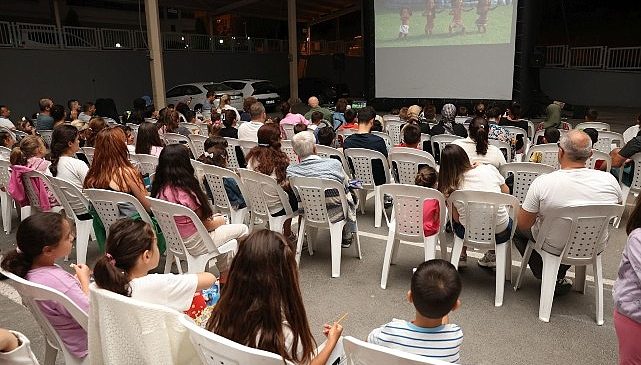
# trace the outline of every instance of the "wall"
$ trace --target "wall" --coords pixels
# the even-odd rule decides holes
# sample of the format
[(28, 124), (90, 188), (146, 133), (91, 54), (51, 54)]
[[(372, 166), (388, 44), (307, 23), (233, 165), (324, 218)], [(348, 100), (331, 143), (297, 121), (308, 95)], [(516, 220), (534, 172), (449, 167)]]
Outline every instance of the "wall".
[[(146, 52), (136, 51), (21, 50), (17, 49), (1, 49), (0, 54), (0, 68), (2, 72), (2, 88), (0, 88), (0, 104), (9, 105), (12, 110), (12, 120), (16, 120), (25, 115), (30, 115), (37, 111), (37, 101), (43, 97), (50, 97), (58, 103), (65, 104), (68, 99), (75, 98), (82, 102), (103, 97), (110, 97), (114, 99), (120, 112), (130, 108), (134, 98), (151, 94), (150, 72)], [(167, 52), (164, 56), (165, 81), (168, 88), (179, 83), (201, 81), (219, 81), (231, 78), (263, 78), (272, 80), (278, 85), (287, 83), (287, 54), (258, 55), (254, 54), (218, 54), (175, 52)]]
[(347, 84), (350, 90), (351, 96), (360, 97), (363, 95), (364, 87), (364, 57), (345, 57), (345, 70), (341, 71), (335, 70), (333, 66), (333, 56), (329, 55), (317, 55), (309, 57), (307, 65), (306, 77), (325, 77), (337, 83), (343, 83)]
[(566, 69), (547, 68), (540, 70), (540, 80), (541, 88), (551, 99), (560, 100), (576, 105), (633, 107), (641, 108), (641, 73)]

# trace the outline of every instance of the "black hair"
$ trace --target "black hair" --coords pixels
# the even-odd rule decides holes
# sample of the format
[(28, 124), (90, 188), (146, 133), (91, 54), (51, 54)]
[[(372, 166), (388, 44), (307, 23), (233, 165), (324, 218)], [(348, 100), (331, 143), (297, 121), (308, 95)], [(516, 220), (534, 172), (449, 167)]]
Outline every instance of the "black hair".
[(501, 109), (498, 107), (494, 106), (488, 110), (486, 114), (487, 118), (498, 119), (501, 115)]
[(513, 102), (508, 108), (509, 112), (513, 118), (519, 119), (521, 116), (522, 111), (521, 106), (518, 102)]
[(113, 223), (110, 227), (105, 246), (105, 254), (98, 258), (93, 270), (93, 275), (97, 286), (104, 289), (126, 296), (131, 296), (129, 272), (136, 264), (139, 258), (145, 251), (153, 249), (155, 234), (150, 225), (141, 220), (134, 220), (130, 218), (122, 218)]
[(153, 123), (149, 122), (142, 122), (138, 128), (136, 141), (135, 152), (137, 154), (150, 154), (152, 146), (162, 147), (163, 145), (159, 135), (157, 125)]
[(283, 101), (280, 105), (280, 110), (284, 118), (288, 113), (292, 112), (291, 111), (291, 106), (287, 101)]
[(195, 112), (191, 110), (187, 110), (184, 114), (185, 120), (188, 123), (192, 123), (192, 119), (196, 118), (196, 114)]
[(478, 102), (474, 107), (474, 115), (477, 116), (481, 117), (485, 117), (486, 109), (485, 104), (482, 102)]
[(71, 125), (60, 125), (53, 130), (50, 151), (51, 149), (51, 165), (48, 167), (53, 177), (57, 176), (57, 165), (62, 154), (69, 149), (69, 143), (74, 143), (79, 133), (77, 128)]
[(319, 145), (331, 146), (336, 136), (333, 128), (328, 126), (329, 127), (323, 127), (319, 129), (318, 128), (318, 133), (317, 137)]
[(234, 110), (228, 109), (223, 112), (224, 116), (224, 118), (222, 121), (226, 128), (231, 128), (236, 120), (237, 118), (236, 113)]
[(308, 130), (307, 125), (306, 125), (302, 123), (299, 123), (295, 125), (293, 129), (295, 135), (296, 134), (297, 134), (303, 131), (304, 131)]
[(586, 116), (587, 118), (592, 121), (596, 121), (598, 118), (599, 114), (597, 110), (591, 108), (587, 110)]
[[(597, 143), (599, 134), (597, 130), (594, 128), (586, 128), (582, 131), (584, 132), (589, 136), (591, 140), (593, 145)], [(553, 142), (548, 141), (548, 143), (554, 143), (558, 142), (558, 140)], [(560, 131), (559, 133), (557, 128), (557, 134), (558, 132), (560, 136)], [(547, 140), (547, 134), (546, 136), (546, 142)], [(547, 129), (546, 132), (544, 133), (547, 133)]]
[(94, 104), (93, 102), (87, 101), (89, 102), (85, 102), (82, 107), (82, 111), (85, 113), (89, 111)]
[(376, 116), (376, 112), (373, 107), (368, 106), (359, 110), (358, 115), (358, 123), (361, 124), (367, 123), (370, 120), (374, 119)]
[(110, 98), (105, 99), (97, 99), (95, 103), (96, 111), (94, 115), (99, 116), (105, 118), (110, 118), (119, 123), (119, 115), (114, 100)]
[(43, 251), (46, 246), (56, 247), (63, 237), (63, 222), (67, 220), (65, 216), (57, 213), (47, 212), (38, 212), (26, 218), (19, 224), (16, 235), (17, 248), (7, 253), (1, 263), (2, 268), (20, 277), (25, 278), (32, 266), (34, 261)]
[(200, 206), (202, 213), (201, 219), (205, 219), (211, 217), (213, 213), (206, 194), (202, 190), (198, 181), (193, 172), (195, 172), (190, 160), (190, 152), (186, 145), (180, 144), (172, 144), (163, 148), (160, 154), (159, 159), (151, 189), (151, 195), (157, 198), (162, 189), (168, 186), (178, 187), (185, 190), (196, 197), (197, 201)]
[(374, 131), (383, 132), (383, 126), (381, 122), (379, 120), (375, 119), (374, 119), (373, 124), (371, 130), (372, 131)]
[(421, 136), (421, 131), (419, 126), (415, 124), (406, 124), (403, 128), (403, 140), (405, 144), (414, 145), (412, 144), (417, 144), (420, 142)]
[(126, 121), (126, 123), (130, 123), (139, 125), (140, 124), (144, 121), (144, 112), (139, 110), (134, 110), (129, 116)]
[(51, 107), (50, 114), (50, 116), (56, 121), (62, 120), (65, 116), (65, 107), (61, 105), (57, 104), (56, 104)]
[(434, 259), (425, 262), (418, 266), (411, 279), (411, 287), (413, 303), (416, 309), (422, 316), (433, 319), (441, 318), (448, 314), (455, 306), (462, 289), (462, 283), (458, 272), (452, 264), (442, 259)]
[(227, 151), (228, 143), (226, 139), (222, 137), (218, 136), (208, 137), (204, 144), (204, 150), (211, 156), (207, 156), (204, 154), (198, 157), (198, 161), (207, 164), (221, 167), (226, 168), (227, 166), (228, 155)]
[(344, 112), (344, 118), (347, 124), (348, 123), (352, 123), (356, 117), (357, 115), (356, 111), (353, 109), (349, 109)]
[(552, 127), (550, 128), (545, 129), (544, 133), (544, 137), (546, 141), (546, 143), (555, 143), (559, 142), (560, 138), (560, 133), (559, 129)]
[(311, 121), (314, 122), (320, 122), (324, 117), (322, 113), (323, 112), (317, 111), (313, 111), (311, 115)]
[(488, 123), (486, 119), (482, 117), (476, 117), (470, 122), (469, 129), (470, 138), (476, 142), (476, 150), (477, 154), (482, 155), (486, 155), (487, 153), (489, 143), (488, 136), (489, 131), (489, 127)]
[(137, 98), (133, 100), (133, 107), (134, 111), (144, 111), (146, 108), (146, 101), (142, 98)]
[(415, 185), (431, 188), (434, 188), (437, 184), (438, 178), (438, 174), (434, 168), (428, 165), (424, 165), (419, 169), (417, 174), (415, 178)]
[(7, 145), (5, 144), (7, 140), (11, 140), (13, 137), (13, 136), (9, 130), (4, 129), (0, 129), (0, 145), (9, 148), (13, 148), (13, 145)]

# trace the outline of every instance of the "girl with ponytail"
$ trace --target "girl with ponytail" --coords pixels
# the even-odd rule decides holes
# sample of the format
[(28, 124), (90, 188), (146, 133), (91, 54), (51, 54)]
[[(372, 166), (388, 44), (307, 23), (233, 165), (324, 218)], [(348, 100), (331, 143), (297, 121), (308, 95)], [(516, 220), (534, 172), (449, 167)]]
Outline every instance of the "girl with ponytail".
[[(19, 182), (21, 174), (25, 172), (25, 170), (35, 170), (40, 172), (47, 176), (52, 176), (49, 168), (52, 163), (44, 159), (47, 152), (43, 139), (39, 136), (32, 135), (22, 138), (19, 144), (13, 148), (10, 157), (10, 163), (13, 165), (26, 167), (28, 169), (20, 168), (21, 169), (16, 168), (12, 169), (12, 176), (18, 180)], [(47, 195), (50, 206), (55, 206), (59, 205), (54, 193), (47, 189)]]
[[(75, 272), (75, 277), (54, 263), (71, 253), (74, 236), (71, 225), (64, 215), (50, 213), (36, 213), (26, 218), (19, 226), (16, 234), (17, 248), (7, 254), (2, 261), (1, 266), (5, 270), (32, 282), (52, 288), (64, 294), (87, 313), (89, 309), (89, 280), (91, 272), (87, 266), (81, 264), (73, 265)], [(84, 358), (87, 354), (87, 335), (84, 330), (62, 306), (53, 301), (43, 301), (38, 303), (43, 313), (53, 326), (69, 351), (78, 358)]]
[(52, 175), (70, 182), (82, 189), (83, 184), (89, 168), (84, 162), (76, 158), (76, 154), (80, 148), (80, 142), (78, 129), (70, 125), (62, 125), (55, 128), (52, 135), (51, 152), (51, 162), (50, 170)]
[[(467, 154), (471, 163), (479, 163), (492, 165), (498, 169), (502, 165), (506, 163), (505, 157), (502, 151), (497, 147), (489, 144), (488, 134), (489, 132), (489, 125), (487, 121), (484, 117), (476, 116), (478, 117), (473, 118), (469, 126), (469, 137), (454, 141), (453, 143), (463, 148)], [(512, 153), (509, 149), (506, 153)]]
[(209, 288), (214, 284), (216, 277), (212, 274), (207, 272), (196, 274), (148, 274), (148, 272), (155, 269), (159, 263), (160, 255), (154, 231), (151, 226), (142, 221), (124, 218), (115, 222), (110, 228), (106, 243), (105, 254), (98, 259), (94, 267), (94, 277), (96, 285), (101, 288), (129, 297), (154, 304), (164, 305), (179, 311), (189, 310), (196, 291)]

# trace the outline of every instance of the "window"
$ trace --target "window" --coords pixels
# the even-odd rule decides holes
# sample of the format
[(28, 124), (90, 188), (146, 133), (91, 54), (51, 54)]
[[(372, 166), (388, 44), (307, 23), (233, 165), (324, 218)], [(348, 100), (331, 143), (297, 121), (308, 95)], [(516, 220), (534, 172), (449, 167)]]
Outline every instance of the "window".
[(263, 81), (259, 82), (256, 82), (252, 84), (252, 85), (254, 89), (254, 95), (259, 94), (265, 94), (276, 93), (276, 87), (271, 82), (267, 81)]
[(245, 86), (245, 83), (241, 82), (225, 82), (224, 84), (230, 87), (235, 90), (243, 90)]
[(203, 87), (209, 91), (217, 92), (221, 92), (232, 91), (233, 89), (226, 85), (218, 83), (215, 83), (211, 84), (203, 85), (205, 86)]
[(184, 86), (178, 86), (171, 89), (166, 93), (166, 97), (169, 98), (182, 96), (186, 95), (185, 90), (186, 87)]
[(203, 93), (203, 91), (198, 87), (194, 85), (188, 85), (184, 88), (186, 88), (185, 94), (188, 95), (195, 95)]

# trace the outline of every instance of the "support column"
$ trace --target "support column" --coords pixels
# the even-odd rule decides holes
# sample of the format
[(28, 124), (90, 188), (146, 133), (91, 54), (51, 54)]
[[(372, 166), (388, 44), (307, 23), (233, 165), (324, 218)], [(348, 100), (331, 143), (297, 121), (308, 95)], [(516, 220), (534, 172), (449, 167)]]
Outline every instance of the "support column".
[(60, 15), (59, 2), (58, 0), (52, 0), (52, 8), (55, 21), (56, 25), (56, 29), (58, 40), (59, 47), (63, 48), (64, 42), (62, 30), (61, 17)]
[(149, 57), (151, 73), (151, 81), (152, 85), (154, 106), (158, 111), (166, 106), (162, 48), (160, 30), (158, 0), (145, 0), (145, 11), (147, 30), (147, 36), (149, 51)]
[(290, 92), (290, 98), (298, 98), (298, 48), (297, 43), (296, 0), (288, 0), (288, 31), (289, 53), (289, 70)]

